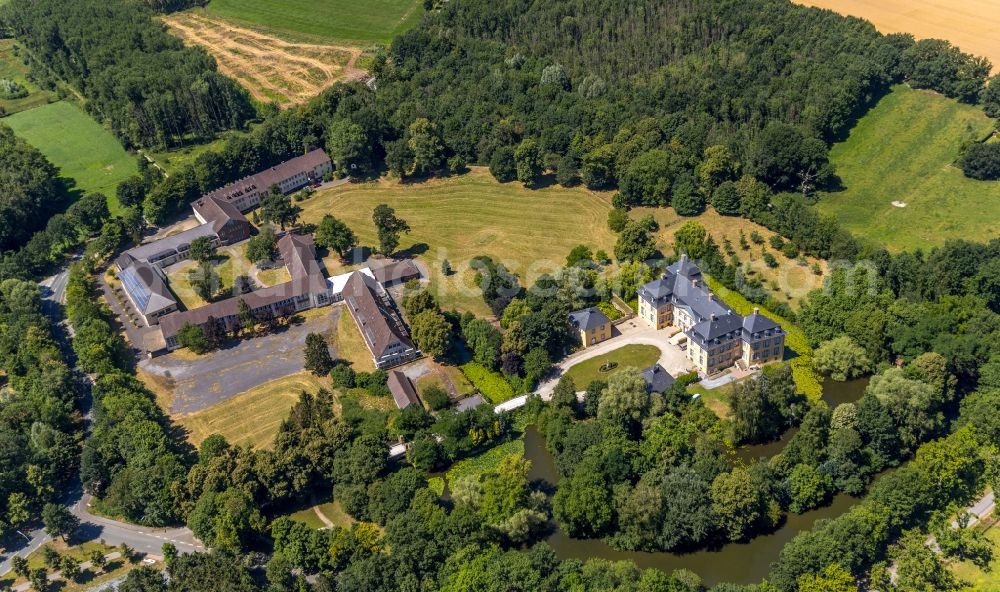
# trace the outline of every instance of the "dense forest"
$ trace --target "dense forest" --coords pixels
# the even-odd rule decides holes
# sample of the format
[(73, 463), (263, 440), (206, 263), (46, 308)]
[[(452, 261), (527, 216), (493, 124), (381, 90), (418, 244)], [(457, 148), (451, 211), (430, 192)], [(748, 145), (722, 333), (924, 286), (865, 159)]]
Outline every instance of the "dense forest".
[(36, 521), (45, 504), (58, 502), (75, 479), (78, 466), (82, 423), (77, 404), (81, 379), (74, 374), (55, 340), (52, 326), (41, 310), (41, 294), (36, 284), (15, 279), (0, 281), (0, 424), (0, 538)]
[[(306, 106), (272, 115), (256, 127), (163, 179), (147, 169), (117, 189), (127, 213), (114, 219), (91, 198), (74, 214), (58, 215), (0, 264), (0, 278), (29, 276), (89, 236), (85, 258), (72, 269), (66, 303), (79, 367), (95, 376), (93, 431), (79, 451), (71, 386), (57, 380), (67, 371), (37, 310), (37, 288), (15, 279), (0, 283), (0, 365), (8, 377), (0, 403), (10, 488), (0, 492), (5, 524), (16, 525), (39, 465), (67, 476), (79, 463), (85, 489), (99, 497), (101, 510), (145, 525), (187, 524), (214, 552), (168, 559), (170, 583), (146, 569), (133, 571), (120, 590), (329, 590), (367, 592), (409, 590), (622, 590), (692, 592), (703, 589), (692, 573), (666, 574), (602, 560), (561, 560), (542, 542), (553, 520), (576, 537), (601, 537), (622, 550), (680, 550), (742, 541), (773, 530), (786, 515), (823, 505), (836, 493), (867, 494), (850, 512), (798, 536), (785, 548), (766, 585), (717, 587), (718, 592), (820, 590), (827, 580), (883, 575), (912, 529), (925, 528), (931, 515), (979, 494), (992, 473), (1000, 437), (1000, 243), (950, 242), (939, 249), (894, 255), (862, 242), (806, 206), (800, 195), (836, 180), (826, 150), (890, 85), (903, 79), (971, 103), (996, 94), (980, 61), (947, 45), (879, 34), (865, 22), (772, 0), (599, 1), (455, 0), (430, 15), (376, 60), (377, 91), (360, 84), (335, 86)], [(178, 436), (149, 391), (132, 374), (132, 359), (91, 279), (102, 261), (142, 231), (143, 218), (161, 222), (203, 192), (322, 144), (343, 168), (418, 177), (461, 170), (465, 162), (488, 164), (498, 179), (536, 183), (546, 169), (561, 183), (619, 189), (610, 223), (619, 235), (617, 285), (598, 283), (589, 252), (529, 287), (486, 256), (474, 261), (482, 276), (492, 278), (483, 295), (501, 325), (443, 310), (423, 291), (401, 301), (407, 315), (435, 322), (459, 349), (521, 391), (529, 389), (566, 350), (565, 312), (617, 291), (628, 296), (656, 271), (642, 262), (657, 256), (648, 221), (628, 219), (630, 205), (669, 205), (693, 215), (710, 203), (722, 214), (746, 216), (781, 233), (797, 252), (864, 264), (836, 269), (826, 290), (809, 295), (798, 312), (779, 310), (800, 325), (822, 372), (875, 375), (860, 401), (830, 408), (795, 383), (794, 367), (778, 366), (735, 391), (731, 418), (723, 420), (686, 395), (683, 379), (666, 393), (647, 396), (642, 378), (629, 370), (586, 386), (562, 380), (551, 403), (532, 400), (525, 414), (542, 432), (563, 478), (553, 492), (530, 481), (525, 461), (509, 460), (473, 479), (455, 480), (449, 501), (430, 490), (426, 475), (519, 435), (514, 418), (488, 409), (386, 412), (367, 409), (349, 395), (334, 415), (330, 392), (303, 393), (268, 450), (252, 450), (210, 436), (194, 452)], [(80, 87), (95, 110), (133, 145), (157, 144), (242, 123), (245, 103), (227, 94), (201, 101), (158, 87), (143, 95), (111, 75), (138, 82), (165, 64), (185, 64), (161, 83), (178, 90), (201, 76), (216, 76), (209, 62), (161, 38), (142, 3), (78, 4), (44, 0), (10, 9), (27, 41), (54, 71)], [(741, 271), (737, 255), (701, 231), (679, 236), (674, 253), (688, 252), (721, 284), (778, 309)], [(318, 531), (279, 516), (332, 493), (355, 524)], [(793, 425), (799, 430), (779, 455), (747, 464), (732, 458), (731, 445), (772, 441)], [(97, 18), (64, 24), (79, 9), (124, 22), (145, 51), (125, 50), (124, 35), (96, 42)], [(333, 385), (384, 394), (384, 372), (363, 376), (338, 363)], [(949, 589), (939, 582), (926, 584), (901, 561), (897, 589)], [(403, 438), (413, 443), (404, 461), (388, 463), (385, 444)], [(211, 121), (182, 130), (188, 108)], [(36, 505), (55, 496), (63, 483), (56, 476)], [(121, 70), (107, 64), (127, 55)], [(162, 11), (178, 3), (153, 2)]]
[(200, 49), (186, 47), (153, 19), (153, 13), (144, 3), (133, 0), (45, 0), (7, 3), (0, 12), (0, 19), (33, 53), (34, 58), (43, 63), (32, 70), (37, 79), (48, 73), (69, 83), (86, 98), (85, 106), (89, 113), (108, 125), (127, 147), (160, 147), (172, 145), (183, 139), (206, 137), (217, 131), (241, 127), (255, 113), (247, 93), (236, 83), (218, 73), (213, 59)]
[(50, 217), (65, 207), (65, 189), (57, 179), (57, 171), (39, 151), (16, 137), (9, 128), (0, 124), (0, 252), (21, 246), (34, 232), (43, 228)]

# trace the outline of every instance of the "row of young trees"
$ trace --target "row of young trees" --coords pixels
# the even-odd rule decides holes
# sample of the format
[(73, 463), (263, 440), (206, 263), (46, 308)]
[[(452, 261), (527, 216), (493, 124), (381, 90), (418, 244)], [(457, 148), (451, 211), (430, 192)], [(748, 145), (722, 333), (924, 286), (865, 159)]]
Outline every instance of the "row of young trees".
[(35, 77), (46, 74), (69, 83), (87, 98), (86, 109), (99, 120), (105, 122), (127, 147), (157, 147), (170, 146), (186, 139), (207, 137), (218, 131), (241, 128), (255, 114), (247, 92), (235, 82), (220, 74), (213, 59), (203, 50), (186, 47), (153, 19), (153, 13), (145, 4), (123, 0), (88, 0), (82, 1), (46, 0), (41, 2), (15, 2), (4, 5), (0, 19), (42, 64), (35, 64)]

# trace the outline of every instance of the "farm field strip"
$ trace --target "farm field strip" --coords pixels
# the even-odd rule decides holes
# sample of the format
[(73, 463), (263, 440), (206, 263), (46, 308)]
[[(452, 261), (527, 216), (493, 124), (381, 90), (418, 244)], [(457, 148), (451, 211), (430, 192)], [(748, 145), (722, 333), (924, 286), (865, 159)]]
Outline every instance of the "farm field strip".
[(365, 72), (355, 66), (362, 52), (358, 47), (313, 44), (292, 42), (192, 12), (184, 12), (164, 17), (164, 21), (172, 31), (187, 43), (203, 47), (217, 60), (221, 72), (239, 82), (259, 101), (277, 101), (283, 107), (303, 103), (337, 81), (364, 78)]
[(799, 4), (832, 10), (838, 13), (870, 20), (881, 33), (909, 33), (918, 38), (940, 38), (948, 40), (965, 52), (987, 57), (993, 64), (995, 74), (1000, 66), (1000, 0), (879, 0), (875, 2), (868, 0), (793, 0)]
[(205, 10), (208, 14), (228, 20), (268, 31), (294, 35), (298, 38), (350, 44), (388, 43), (399, 34), (418, 22), (423, 12), (421, 0), (325, 0), (321, 3), (314, 0), (211, 0)]

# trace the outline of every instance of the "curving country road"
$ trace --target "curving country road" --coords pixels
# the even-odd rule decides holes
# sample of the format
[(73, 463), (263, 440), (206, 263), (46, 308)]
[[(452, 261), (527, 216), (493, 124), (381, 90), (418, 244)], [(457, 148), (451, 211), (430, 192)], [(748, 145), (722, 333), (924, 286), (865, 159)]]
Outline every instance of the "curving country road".
[[(152, 528), (139, 526), (95, 515), (90, 510), (93, 497), (78, 489), (69, 494), (64, 504), (80, 521), (80, 527), (73, 537), (74, 542), (102, 540), (109, 545), (117, 546), (123, 543), (142, 553), (159, 556), (164, 543), (169, 542), (175, 545), (182, 554), (206, 549), (188, 528)], [(52, 539), (41, 527), (21, 533), (21, 538), (12, 542), (0, 557), (0, 576), (7, 574), (12, 568), (13, 556), (25, 557)], [(62, 322), (62, 313), (60, 305), (64, 303), (68, 269), (64, 267), (60, 272), (40, 282), (43, 289), (43, 311), (57, 324)], [(57, 338), (65, 341), (65, 334), (56, 331)], [(86, 416), (89, 424), (89, 412)], [(65, 348), (69, 343), (62, 343)]]

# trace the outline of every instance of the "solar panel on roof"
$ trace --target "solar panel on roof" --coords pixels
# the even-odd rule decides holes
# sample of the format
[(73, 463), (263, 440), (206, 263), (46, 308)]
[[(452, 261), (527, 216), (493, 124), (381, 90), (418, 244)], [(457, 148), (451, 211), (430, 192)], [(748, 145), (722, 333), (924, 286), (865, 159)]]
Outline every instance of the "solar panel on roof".
[(146, 285), (139, 278), (135, 267), (128, 267), (119, 274), (119, 277), (125, 290), (129, 293), (139, 310), (144, 311), (151, 297), (151, 293)]

